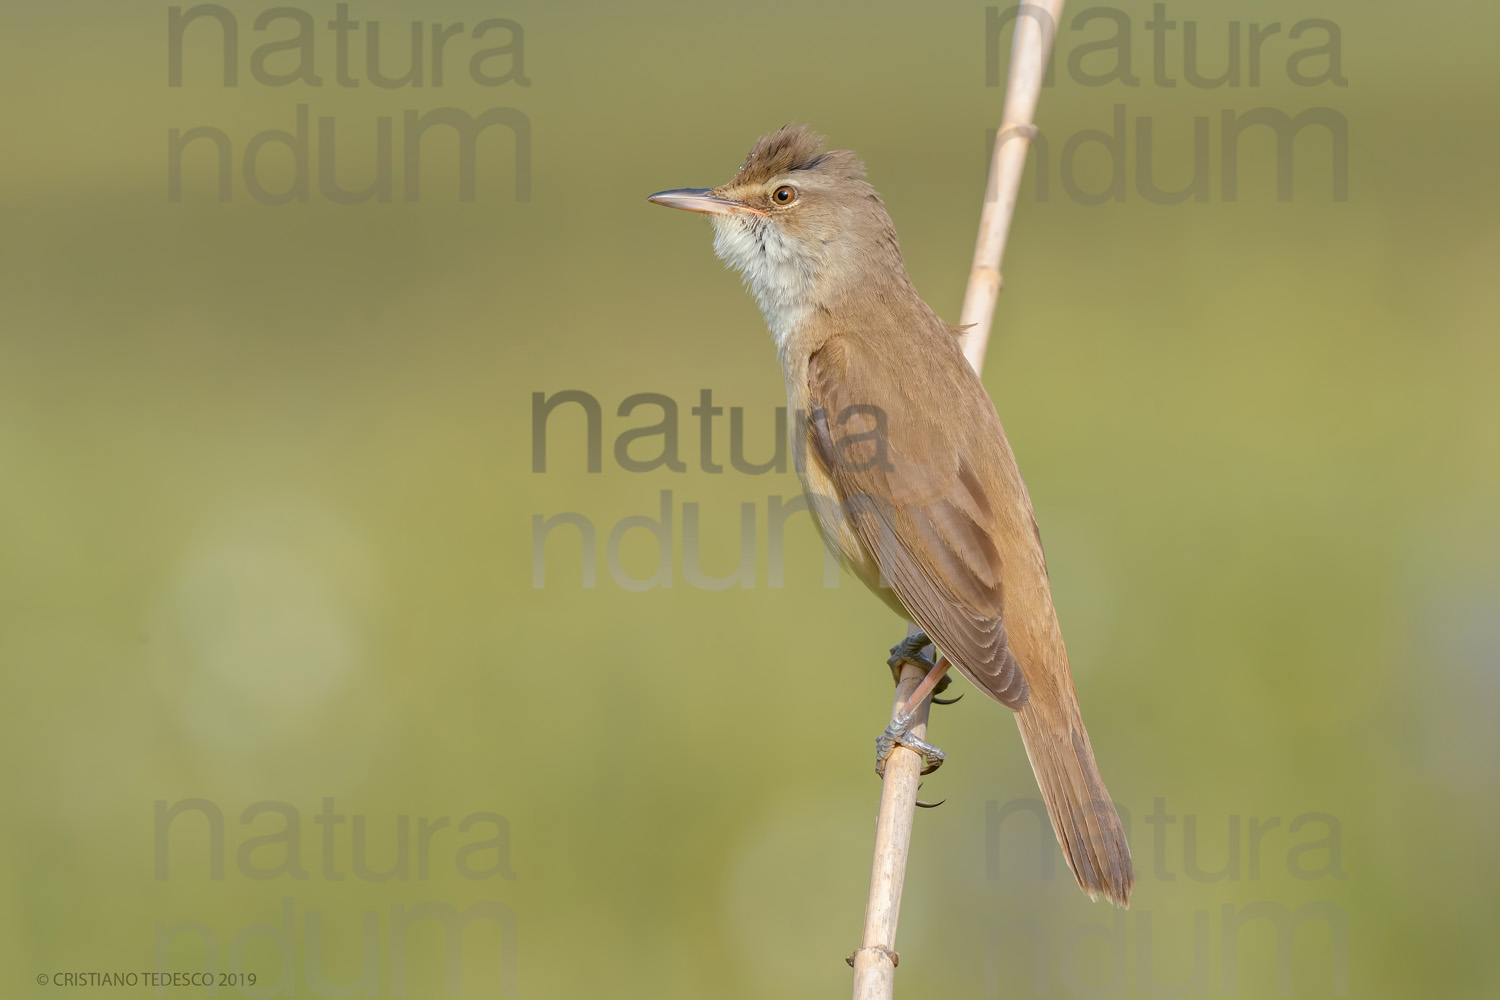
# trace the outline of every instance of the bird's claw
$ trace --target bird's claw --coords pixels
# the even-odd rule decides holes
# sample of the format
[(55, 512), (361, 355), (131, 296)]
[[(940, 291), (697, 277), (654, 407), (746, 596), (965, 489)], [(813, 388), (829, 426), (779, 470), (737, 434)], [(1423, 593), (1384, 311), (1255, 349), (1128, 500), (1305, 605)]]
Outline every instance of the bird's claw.
[[(932, 643), (924, 632), (917, 632), (906, 637), (891, 648), (887, 664), (891, 670), (894, 681), (899, 684), (903, 664), (909, 663), (919, 668), (925, 673), (933, 669), (937, 664), (922, 651)], [(934, 690), (934, 695), (939, 694), (946, 690), (951, 682), (951, 676), (944, 676), (938, 683)], [(933, 697), (933, 703), (942, 705), (951, 704), (959, 699), (945, 700)]]
[(883, 778), (885, 771), (886, 761), (897, 746), (905, 747), (917, 753), (922, 759), (921, 775), (929, 774), (938, 769), (947, 755), (938, 747), (911, 734), (911, 718), (893, 719), (882, 734), (877, 738), (877, 757), (875, 769), (877, 774)]
[[(944, 803), (947, 799), (939, 800), (936, 802), (928, 802), (917, 798), (915, 802), (916, 807), (929, 809), (936, 808)], [(922, 788), (921, 784), (918, 784), (918, 792)]]

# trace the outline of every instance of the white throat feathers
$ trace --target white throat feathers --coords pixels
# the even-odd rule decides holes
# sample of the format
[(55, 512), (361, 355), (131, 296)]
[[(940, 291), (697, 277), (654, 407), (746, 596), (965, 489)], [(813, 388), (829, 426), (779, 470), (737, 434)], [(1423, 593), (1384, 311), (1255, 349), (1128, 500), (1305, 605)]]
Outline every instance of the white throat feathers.
[(807, 248), (782, 233), (779, 228), (758, 218), (742, 216), (713, 216), (715, 253), (730, 267), (739, 272), (758, 303), (780, 353), (811, 311), (817, 263), (809, 258)]

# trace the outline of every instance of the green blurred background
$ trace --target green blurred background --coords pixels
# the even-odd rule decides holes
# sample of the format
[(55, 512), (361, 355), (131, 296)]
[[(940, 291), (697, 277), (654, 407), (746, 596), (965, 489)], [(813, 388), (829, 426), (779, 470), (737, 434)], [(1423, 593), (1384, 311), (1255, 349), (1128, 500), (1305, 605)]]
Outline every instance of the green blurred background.
[[(755, 305), (713, 256), (706, 223), (645, 204), (654, 189), (722, 183), (762, 131), (804, 119), (864, 157), (898, 227), (915, 284), (943, 316), (957, 319), (1001, 91), (987, 86), (985, 4), (353, 4), (350, 18), (381, 23), (390, 74), (405, 68), (409, 21), (521, 24), (526, 85), (478, 86), (465, 63), (488, 43), (453, 37), (441, 85), (381, 89), (366, 78), (361, 35), (349, 62), (360, 87), (335, 84), (331, 4), (311, 4), (321, 87), (256, 83), (250, 53), (291, 26), (252, 27), (263, 6), (237, 2), (240, 85), (226, 89), (212, 23), (187, 29), (182, 87), (169, 87), (166, 4), (11, 1), (0, 15), (0, 476), (0, 728), (5, 804), (0, 826), (0, 996), (107, 995), (145, 990), (36, 986), (55, 972), (242, 970), (314, 997), (360, 976), (372, 995), (397, 995), (395, 951), (405, 952), (405, 996), (444, 995), (445, 940), (429, 919), (396, 948), (396, 911), (495, 903), (514, 933), (479, 919), (461, 937), (464, 997), (840, 996), (862, 921), (878, 785), (869, 765), (891, 693), (883, 658), (902, 626), (852, 581), (825, 589), (817, 539), (803, 514), (788, 525), (783, 586), (768, 586), (767, 498), (798, 493), (794, 475), (702, 471), (696, 401), (744, 408), (747, 457), (769, 457), (783, 380)], [(1037, 794), (1012, 722), (978, 696), (937, 712), (932, 735), (951, 755), (923, 792), (948, 804), (918, 816), (901, 924), (898, 990), (905, 996), (1243, 995), (1496, 996), (1500, 532), (1496, 36), (1495, 5), (1171, 3), (1166, 16), (1196, 22), (1202, 72), (1223, 72), (1230, 21), (1274, 23), (1257, 87), (1156, 86), (1147, 3), (1125, 3), (1139, 85), (1086, 86), (1063, 64), (1038, 113), (1053, 154), (1050, 196), (1024, 188), (985, 377), (1030, 485), (1089, 728), (1111, 791), (1128, 812), (1140, 880), (1128, 915), (1086, 901), (1025, 809), (998, 823), (1006, 805)], [(1084, 206), (1061, 188), (1057, 158), (1065, 137), (1110, 126), (1115, 104), (1154, 121), (1158, 184), (1188, 180), (1194, 116), (1210, 120), (1210, 198), (1169, 207), (1137, 194), (1133, 132), (1125, 200)], [(320, 195), (315, 123), (308, 201), (264, 205), (247, 191), (238, 158), (258, 131), (294, 128), (298, 103), (337, 124), (339, 182), (354, 189), (374, 178), (376, 118), (394, 119), (394, 199), (341, 206)], [(512, 139), (499, 127), (480, 138), (476, 200), (460, 201), (452, 136), (429, 136), (419, 201), (402, 199), (403, 112), (519, 108), (532, 125), (530, 198), (517, 200)], [(1297, 140), (1293, 199), (1278, 202), (1270, 133), (1244, 137), (1238, 201), (1221, 197), (1220, 112), (1328, 107), (1348, 121), (1348, 200), (1333, 199), (1327, 134), (1311, 128)], [(606, 566), (605, 538), (625, 517), (656, 514), (663, 489), (674, 503), (673, 586), (630, 590)], [(657, 411), (615, 412), (640, 391), (678, 400), (684, 472), (622, 469), (613, 442)], [(699, 504), (704, 568), (727, 575), (739, 553), (739, 505), (756, 504), (755, 587), (691, 587), (681, 567), (684, 503)], [(532, 472), (532, 393), (590, 392), (603, 406), (603, 471), (590, 475), (576, 406), (551, 420), (546, 473)], [(179, 202), (168, 200), (167, 131), (221, 128), (234, 148), (232, 199), (219, 202), (210, 143), (189, 147)], [(1286, 35), (1304, 17), (1337, 23), (1344, 85), (1295, 86), (1284, 65), (1327, 34)], [(544, 587), (533, 587), (533, 515), (582, 514), (597, 528), (596, 586), (585, 588), (576, 529), (548, 536)], [(212, 836), (201, 811), (158, 829), (156, 804), (195, 798), (223, 813), (224, 878), (210, 878)], [(647, 577), (656, 554), (649, 534), (628, 533), (622, 568)], [(1078, 183), (1100, 191), (1110, 172), (1097, 145), (1077, 160)], [(286, 151), (265, 149), (263, 183), (277, 191), (292, 180)], [(1060, 35), (1062, 56), (1113, 31), (1100, 21)], [(286, 925), (293, 965), (282, 971), (281, 945), (253, 925)], [(1182, 27), (1169, 37), (1166, 70), (1181, 82)], [(728, 465), (729, 414), (716, 421), (714, 459)], [(281, 873), (293, 839), (306, 877)], [(419, 850), (420, 821), (450, 821)]]

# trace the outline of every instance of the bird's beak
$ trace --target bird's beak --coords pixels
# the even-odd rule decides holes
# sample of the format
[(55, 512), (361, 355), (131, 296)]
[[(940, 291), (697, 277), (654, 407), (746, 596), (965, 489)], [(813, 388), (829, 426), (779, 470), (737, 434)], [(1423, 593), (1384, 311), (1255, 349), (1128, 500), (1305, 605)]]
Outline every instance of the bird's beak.
[(739, 202), (719, 197), (713, 194), (711, 189), (674, 189), (658, 192), (648, 197), (648, 201), (668, 207), (701, 213), (727, 215), (742, 213), (765, 215), (766, 213)]

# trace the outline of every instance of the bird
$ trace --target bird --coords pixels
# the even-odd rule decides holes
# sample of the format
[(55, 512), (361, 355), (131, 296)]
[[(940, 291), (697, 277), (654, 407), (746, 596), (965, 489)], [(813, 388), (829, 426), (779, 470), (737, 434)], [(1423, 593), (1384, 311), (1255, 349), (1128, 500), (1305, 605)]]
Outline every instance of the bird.
[[(1032, 504), (992, 399), (962, 352), (962, 330), (943, 322), (919, 295), (908, 275), (893, 223), (860, 158), (849, 150), (827, 150), (825, 139), (804, 124), (788, 124), (759, 138), (730, 181), (715, 188), (678, 188), (649, 195), (653, 204), (705, 214), (713, 224), (715, 253), (741, 276), (765, 316), (785, 378), (794, 462), (823, 539), (866, 586), (916, 629), (893, 649), (891, 663), (918, 662), (929, 673), (877, 743), (877, 771), (896, 744), (922, 754), (924, 774), (942, 764), (943, 752), (910, 734), (912, 710), (952, 665), (974, 686), (1014, 714), (1056, 837), (1079, 886), (1092, 897), (1127, 907), (1134, 878), (1129, 847), (1119, 816), (1100, 775), (1075, 692)], [(919, 653), (930, 641), (942, 655), (934, 664)]]

